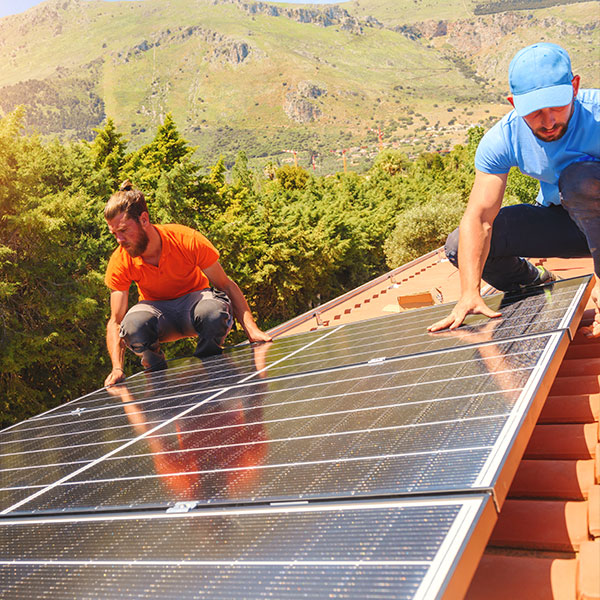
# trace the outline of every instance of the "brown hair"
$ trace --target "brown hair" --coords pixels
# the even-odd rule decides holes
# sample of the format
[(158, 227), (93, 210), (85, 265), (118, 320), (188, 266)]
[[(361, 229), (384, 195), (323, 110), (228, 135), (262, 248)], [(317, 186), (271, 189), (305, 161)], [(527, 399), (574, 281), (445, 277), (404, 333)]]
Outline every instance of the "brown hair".
[(139, 190), (134, 189), (131, 181), (127, 180), (121, 184), (118, 192), (114, 193), (106, 204), (104, 211), (104, 216), (106, 220), (110, 220), (123, 213), (129, 218), (139, 221), (140, 215), (144, 212), (148, 212), (147, 205), (143, 193)]

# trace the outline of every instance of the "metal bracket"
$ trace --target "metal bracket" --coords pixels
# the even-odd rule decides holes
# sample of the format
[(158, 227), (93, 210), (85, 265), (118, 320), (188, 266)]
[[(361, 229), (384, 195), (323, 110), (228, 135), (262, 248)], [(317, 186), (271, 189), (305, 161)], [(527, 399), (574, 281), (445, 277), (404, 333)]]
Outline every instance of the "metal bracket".
[(182, 502), (178, 502), (173, 506), (167, 509), (165, 513), (186, 513), (197, 507), (198, 503), (197, 501), (184, 501)]
[(371, 359), (370, 359), (367, 364), (372, 364), (381, 363), (385, 361), (386, 359), (386, 357), (379, 357)]

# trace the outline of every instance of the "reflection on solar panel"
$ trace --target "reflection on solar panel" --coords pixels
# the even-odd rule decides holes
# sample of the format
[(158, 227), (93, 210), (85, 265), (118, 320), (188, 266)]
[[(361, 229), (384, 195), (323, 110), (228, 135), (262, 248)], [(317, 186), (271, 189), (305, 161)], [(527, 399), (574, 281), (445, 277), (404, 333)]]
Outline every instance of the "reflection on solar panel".
[(269, 345), (238, 348), (202, 362), (195, 359), (175, 361), (166, 372), (131, 377), (125, 385), (99, 391), (0, 432), (0, 538), (0, 586), (14, 599), (34, 596), (120, 598), (126, 593), (133, 597), (275, 597), (434, 598), (467, 587), (478, 560), (470, 550), (482, 551), (495, 519), (493, 504), (501, 505), (548, 387), (592, 286), (589, 277), (561, 282), (518, 298), (492, 297), (487, 302), (502, 307), (503, 319), (472, 318), (454, 333), (428, 334), (425, 327), (449, 310), (445, 305), (286, 338)]

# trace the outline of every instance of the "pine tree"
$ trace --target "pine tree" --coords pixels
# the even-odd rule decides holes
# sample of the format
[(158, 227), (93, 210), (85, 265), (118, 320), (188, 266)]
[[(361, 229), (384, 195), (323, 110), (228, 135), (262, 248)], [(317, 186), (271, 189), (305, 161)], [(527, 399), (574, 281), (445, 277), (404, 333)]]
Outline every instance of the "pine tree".
[(120, 169), (122, 168), (127, 144), (127, 140), (123, 139), (123, 134), (117, 132), (116, 127), (113, 120), (109, 117), (104, 128), (96, 128), (92, 130), (97, 133), (96, 137), (90, 146), (92, 154), (93, 165), (95, 170), (100, 170), (106, 168), (113, 183), (113, 188), (117, 187), (118, 180)]

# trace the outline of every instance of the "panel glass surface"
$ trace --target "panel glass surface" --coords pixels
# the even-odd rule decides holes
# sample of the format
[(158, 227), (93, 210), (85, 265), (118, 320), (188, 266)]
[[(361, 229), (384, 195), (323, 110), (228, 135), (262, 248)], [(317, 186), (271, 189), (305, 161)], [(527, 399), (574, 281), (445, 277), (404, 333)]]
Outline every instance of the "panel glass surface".
[(535, 386), (544, 372), (539, 364), (548, 345), (557, 344), (563, 333), (484, 345), (273, 380), (263, 380), (232, 389), (183, 417), (22, 506), (24, 510), (56, 510), (57, 506), (82, 509), (117, 506), (162, 506), (189, 499), (203, 503), (246, 502), (460, 491), (473, 489), (509, 420), (529, 407), (521, 401), (526, 387)]
[(31, 598), (153, 598), (343, 598), (370, 599), (435, 597), (453, 575), (447, 551), (462, 548), (482, 517), (488, 496), (476, 496), (471, 498), (429, 499), (425, 501), (361, 502), (299, 507), (195, 511), (181, 515), (137, 515), (103, 519), (0, 521), (0, 586), (5, 600)]
[[(205, 358), (201, 360), (193, 357), (169, 361), (169, 368), (163, 371), (152, 373), (139, 373), (127, 379), (128, 388), (136, 397), (138, 402), (159, 399), (166, 403), (171, 399), (184, 398), (202, 393), (207, 394), (251, 378), (268, 366), (293, 356), (334, 332), (330, 331), (312, 332), (278, 340), (274, 343), (253, 346), (249, 345), (229, 348), (221, 355)], [(104, 388), (82, 398), (63, 405), (49, 412), (29, 420), (8, 431), (13, 431), (33, 421), (54, 419), (77, 412), (81, 413), (121, 406), (123, 399), (109, 390)]]
[[(382, 357), (388, 358), (436, 351), (480, 343), (482, 339), (502, 340), (520, 336), (551, 332), (564, 325), (561, 320), (579, 300), (591, 277), (587, 276), (562, 281), (522, 294), (498, 294), (485, 299), (488, 305), (504, 314), (501, 318), (490, 322), (486, 317), (475, 315), (467, 317), (465, 325), (453, 332), (427, 333), (427, 326), (448, 314), (451, 305), (442, 305), (296, 335), (279, 339), (271, 344), (231, 348), (222, 355), (201, 360), (193, 358), (171, 361), (168, 369), (162, 372), (150, 374), (141, 373), (128, 379), (128, 388), (138, 397), (159, 398), (166, 402), (192, 396), (200, 392), (210, 393), (255, 376), (259, 372), (268, 377), (277, 377), (365, 362)], [(120, 404), (121, 400), (103, 389), (32, 420), (55, 418), (76, 410), (86, 412)]]
[(268, 377), (274, 377), (365, 362), (382, 357), (388, 358), (437, 351), (479, 343), (490, 340), (498, 341), (528, 335), (551, 332), (564, 327), (563, 318), (578, 303), (591, 278), (587, 276), (558, 282), (526, 293), (509, 295), (497, 294), (485, 299), (486, 303), (495, 310), (502, 312), (502, 317), (492, 320), (480, 315), (467, 316), (464, 325), (452, 332), (446, 331), (433, 334), (427, 332), (427, 326), (448, 315), (452, 305), (441, 305), (344, 325), (321, 343), (317, 343), (305, 351), (268, 369)]
[(102, 410), (59, 415), (48, 414), (46, 419), (29, 420), (0, 434), (0, 512), (16, 502), (76, 471), (95, 460), (99, 459), (145, 433), (210, 397), (206, 394), (196, 394), (177, 399), (148, 401), (146, 395), (139, 395), (140, 403), (136, 402), (126, 386), (113, 387), (114, 397), (120, 398), (122, 403)]

